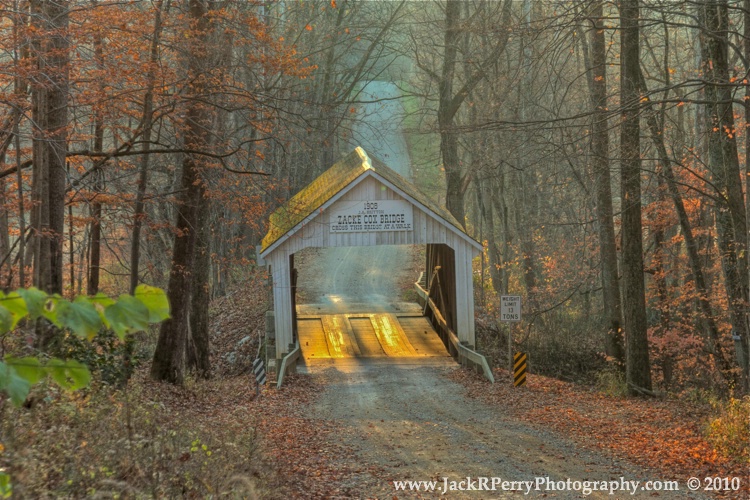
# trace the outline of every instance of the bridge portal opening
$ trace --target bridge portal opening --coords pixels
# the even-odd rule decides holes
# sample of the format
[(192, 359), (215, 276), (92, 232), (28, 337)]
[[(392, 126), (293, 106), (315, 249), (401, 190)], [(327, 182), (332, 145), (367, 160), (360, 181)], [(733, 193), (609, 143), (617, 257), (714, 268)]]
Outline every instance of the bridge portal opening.
[(448, 357), (449, 351), (424, 314), (424, 306), (419, 304), (415, 284), (424, 265), (425, 248), (417, 245), (381, 245), (362, 247), (307, 248), (294, 255), (294, 273), (297, 277), (295, 290), (296, 338), (300, 345), (302, 362), (308, 366), (319, 360), (346, 358)]

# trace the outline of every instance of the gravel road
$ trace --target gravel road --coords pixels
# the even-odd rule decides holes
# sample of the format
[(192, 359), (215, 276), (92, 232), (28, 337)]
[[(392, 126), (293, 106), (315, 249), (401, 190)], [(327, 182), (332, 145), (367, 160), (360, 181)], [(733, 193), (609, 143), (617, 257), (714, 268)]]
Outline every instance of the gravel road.
[[(463, 387), (444, 376), (448, 371), (458, 369), (452, 361), (435, 358), (418, 361), (399, 358), (388, 360), (332, 360), (314, 367), (312, 372), (326, 387), (311, 417), (321, 420), (321, 425), (340, 429), (335, 434), (347, 445), (354, 449), (359, 463), (375, 467), (381, 472), (363, 472), (339, 487), (348, 492), (348, 498), (517, 498), (521, 496), (559, 498), (703, 498), (688, 491), (682, 482), (679, 492), (648, 492), (641, 489), (646, 481), (662, 479), (659, 475), (607, 457), (599, 453), (581, 449), (563, 437), (536, 429), (502, 415), (497, 409), (463, 395)], [(582, 492), (571, 491), (531, 490), (526, 496), (526, 486), (517, 485), (514, 491), (466, 491), (404, 492), (395, 490), (393, 481), (405, 480), (424, 481), (436, 480), (441, 489), (446, 481), (459, 481), (466, 478), (497, 477), (504, 481), (547, 481), (614, 481), (640, 481), (636, 495), (621, 490), (614, 493), (593, 492), (586, 497)]]

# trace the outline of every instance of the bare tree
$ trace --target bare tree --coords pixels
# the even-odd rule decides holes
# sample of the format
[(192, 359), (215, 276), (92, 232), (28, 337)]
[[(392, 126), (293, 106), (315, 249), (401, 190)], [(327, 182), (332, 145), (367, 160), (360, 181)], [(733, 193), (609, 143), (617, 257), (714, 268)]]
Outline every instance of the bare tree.
[(621, 32), (621, 90), (622, 121), (620, 134), (622, 201), (622, 265), (623, 269), (622, 294), (626, 344), (626, 373), (629, 392), (634, 395), (652, 389), (648, 346), (643, 257), (641, 195), (641, 169), (639, 93), (640, 57), (639, 26), (639, 0), (621, 0), (620, 6)]
[(589, 14), (592, 26), (590, 31), (591, 61), (591, 98), (593, 109), (592, 117), (591, 152), (595, 184), (597, 221), (599, 237), (599, 244), (604, 315), (607, 321), (605, 348), (607, 355), (624, 367), (625, 360), (621, 328), (622, 320), (613, 211), (609, 153), (609, 140), (607, 72), (605, 22), (602, 0), (594, 0)]

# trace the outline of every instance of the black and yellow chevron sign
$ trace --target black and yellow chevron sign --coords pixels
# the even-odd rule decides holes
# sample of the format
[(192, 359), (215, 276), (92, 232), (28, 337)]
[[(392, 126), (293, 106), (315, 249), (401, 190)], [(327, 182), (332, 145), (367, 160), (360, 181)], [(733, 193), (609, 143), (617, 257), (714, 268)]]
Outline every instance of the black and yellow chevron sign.
[(526, 381), (527, 361), (527, 353), (520, 352), (516, 352), (514, 356), (514, 386), (518, 387), (519, 386), (525, 385)]

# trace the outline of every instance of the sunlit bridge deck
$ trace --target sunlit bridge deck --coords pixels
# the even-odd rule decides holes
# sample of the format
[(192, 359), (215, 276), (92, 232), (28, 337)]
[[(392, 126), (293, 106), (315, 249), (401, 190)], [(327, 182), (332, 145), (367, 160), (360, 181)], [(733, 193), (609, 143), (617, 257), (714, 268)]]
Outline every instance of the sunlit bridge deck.
[(386, 307), (379, 307), (380, 311), (372, 312), (373, 307), (366, 304), (348, 304), (347, 311), (337, 311), (325, 304), (310, 304), (298, 306), (297, 326), (302, 355), (306, 366), (331, 364), (338, 360), (342, 361), (367, 358), (383, 362), (393, 358), (405, 358), (400, 361), (428, 361), (427, 357), (447, 360), (452, 360), (441, 340), (428, 321), (417, 304), (403, 303), (396, 303)]

